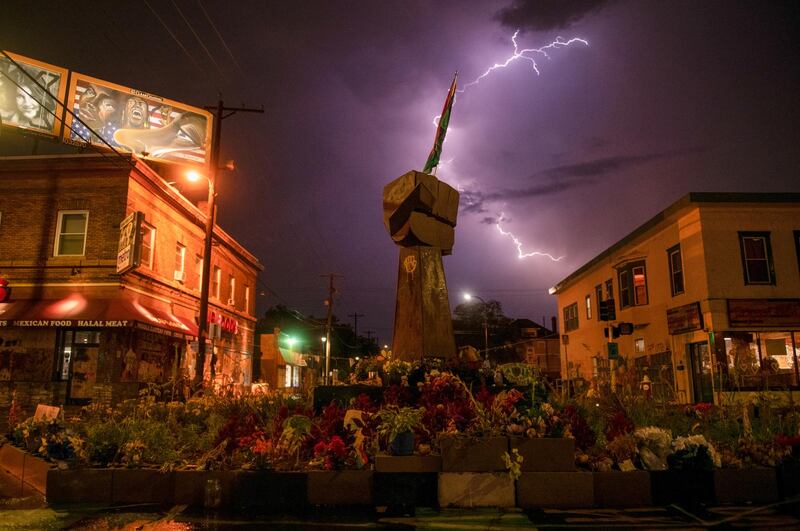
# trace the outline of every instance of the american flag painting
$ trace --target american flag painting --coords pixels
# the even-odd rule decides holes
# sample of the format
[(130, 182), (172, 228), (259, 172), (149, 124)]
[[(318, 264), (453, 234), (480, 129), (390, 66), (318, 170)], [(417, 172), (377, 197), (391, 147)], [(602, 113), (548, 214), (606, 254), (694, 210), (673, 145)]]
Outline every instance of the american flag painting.
[(91, 144), (96, 146), (133, 152), (141, 157), (157, 160), (205, 165), (208, 145), (211, 115), (203, 110), (78, 74), (73, 74), (69, 98), (75, 118), (69, 115), (66, 120), (65, 141), (74, 144)]

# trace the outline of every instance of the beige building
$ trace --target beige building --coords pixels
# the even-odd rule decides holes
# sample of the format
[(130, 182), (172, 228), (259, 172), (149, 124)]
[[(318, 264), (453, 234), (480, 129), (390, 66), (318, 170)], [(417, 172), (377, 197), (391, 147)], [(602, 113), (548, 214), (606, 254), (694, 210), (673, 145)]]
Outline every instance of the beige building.
[[(557, 284), (550, 292), (557, 295), (559, 312), (562, 317), (562, 353), (573, 368), (572, 376), (581, 377), (599, 389), (640, 388), (646, 374), (656, 396), (684, 403), (717, 402), (750, 396), (752, 392), (797, 390), (799, 382), (797, 360), (800, 343), (800, 193), (693, 193), (686, 195)], [(600, 302), (613, 299), (614, 320), (600, 321)], [(610, 324), (614, 346), (609, 346), (605, 333)]]

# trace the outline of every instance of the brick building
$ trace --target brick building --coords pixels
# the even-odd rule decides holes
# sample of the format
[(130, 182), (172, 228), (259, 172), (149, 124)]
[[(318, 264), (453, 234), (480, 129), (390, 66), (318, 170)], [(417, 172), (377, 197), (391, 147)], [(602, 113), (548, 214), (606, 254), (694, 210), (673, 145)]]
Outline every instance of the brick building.
[[(0, 157), (0, 279), (7, 281), (11, 296), (0, 302), (0, 407), (7, 406), (14, 389), (22, 405), (80, 403), (91, 401), (115, 402), (136, 395), (142, 386), (167, 383), (176, 375), (193, 375), (201, 279), (205, 213), (145, 163), (134, 157), (80, 155)], [(212, 254), (209, 315), (214, 343), (217, 383), (246, 386), (250, 383), (255, 321), (254, 295), (257, 273), (263, 269), (257, 258), (217, 226)], [(126, 227), (139, 235), (122, 246), (121, 233)]]

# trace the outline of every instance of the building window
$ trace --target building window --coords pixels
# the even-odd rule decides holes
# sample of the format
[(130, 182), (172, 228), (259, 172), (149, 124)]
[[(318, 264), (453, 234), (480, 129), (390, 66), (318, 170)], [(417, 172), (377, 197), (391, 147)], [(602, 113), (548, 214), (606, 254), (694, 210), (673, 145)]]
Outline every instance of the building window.
[(769, 233), (743, 232), (739, 233), (740, 244), (744, 273), (745, 284), (775, 284), (775, 277), (773, 268)]
[(85, 253), (85, 246), (87, 233), (88, 219), (88, 211), (59, 211), (56, 231), (57, 235), (55, 245), (54, 256), (83, 256)]
[(731, 331), (719, 333), (723, 340), (716, 343), (716, 358), (719, 363), (723, 389), (740, 390), (780, 389), (795, 388), (798, 384), (798, 334), (790, 332), (751, 332)]
[(601, 303), (603, 299), (603, 292), (602, 285), (599, 284), (595, 286), (595, 288), (596, 304), (599, 309)]
[(203, 258), (199, 255), (195, 255), (195, 269), (198, 280), (198, 290), (202, 289), (203, 281)]
[(211, 291), (214, 297), (219, 300), (220, 298), (221, 271), (220, 267), (214, 266), (214, 274), (213, 272)]
[(643, 354), (645, 351), (645, 343), (643, 338), (636, 338), (634, 342), (634, 349), (635, 353), (639, 354)]
[(244, 293), (244, 311), (249, 313), (250, 301), (250, 286), (245, 286)]
[(648, 304), (648, 300), (646, 276), (646, 269), (644, 261), (636, 261), (628, 264), (618, 270), (618, 279), (620, 294), (620, 308), (623, 308)]
[(609, 279), (605, 281), (605, 285), (606, 297), (608, 299), (614, 299), (614, 295), (613, 284), (612, 279)]
[(229, 295), (228, 304), (233, 305), (235, 305), (236, 301), (235, 296), (235, 278), (232, 274), (229, 277)]
[(185, 282), (185, 263), (186, 247), (179, 243), (176, 245), (175, 266), (174, 279), (180, 282)]
[(288, 388), (292, 387), (293, 379), (293, 367), (290, 365), (286, 365), (285, 368), (285, 372), (284, 387)]
[(798, 262), (798, 268), (800, 271), (800, 231), (794, 231), (794, 240)]
[(144, 222), (141, 224), (141, 254), (140, 265), (148, 268), (153, 269), (154, 258), (155, 238), (156, 229), (152, 226)]
[(564, 328), (565, 332), (569, 332), (578, 328), (579, 324), (578, 319), (578, 307), (577, 302), (563, 308), (564, 318)]
[(586, 295), (585, 299), (586, 319), (589, 320), (592, 318), (592, 312), (591, 297), (590, 295)]
[(672, 296), (684, 293), (684, 282), (682, 262), (682, 256), (680, 246), (679, 244), (667, 250), (670, 275), (671, 289)]

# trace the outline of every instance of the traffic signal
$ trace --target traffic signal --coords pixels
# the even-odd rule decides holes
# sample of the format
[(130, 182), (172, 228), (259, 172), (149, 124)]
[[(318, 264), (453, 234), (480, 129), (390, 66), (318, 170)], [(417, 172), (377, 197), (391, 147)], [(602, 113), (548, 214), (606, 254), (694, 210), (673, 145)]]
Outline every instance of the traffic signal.
[(609, 299), (600, 301), (599, 308), (599, 319), (602, 321), (614, 321), (616, 318), (614, 299)]
[(619, 335), (632, 335), (633, 333), (633, 327), (634, 329), (633, 323), (623, 322), (618, 324)]
[[(612, 339), (616, 339), (617, 338), (621, 335), (620, 328), (621, 327), (615, 326), (611, 326), (612, 334)], [(608, 337), (608, 327), (604, 327), (604, 335), (607, 339)]]

